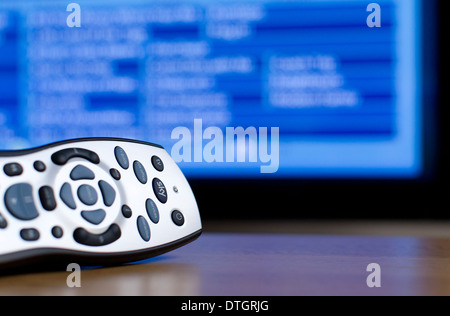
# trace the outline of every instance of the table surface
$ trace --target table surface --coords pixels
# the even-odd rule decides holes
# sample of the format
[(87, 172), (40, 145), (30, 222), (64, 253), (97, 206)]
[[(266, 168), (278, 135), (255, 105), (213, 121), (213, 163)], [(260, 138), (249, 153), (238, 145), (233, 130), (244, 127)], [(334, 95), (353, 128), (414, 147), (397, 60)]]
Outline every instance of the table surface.
[[(450, 231), (439, 225), (429, 225), (430, 236), (414, 236), (414, 228), (403, 236), (385, 236), (379, 234), (357, 234), (360, 224), (355, 224), (353, 234), (347, 224), (340, 233), (326, 234), (322, 231), (302, 233), (261, 233), (250, 229), (230, 232), (206, 232), (192, 243), (164, 255), (136, 263), (114, 267), (81, 269), (81, 288), (69, 288), (66, 282), (70, 272), (60, 271), (21, 273), (0, 276), (0, 295), (154, 295), (177, 296), (269, 296), (326, 295), (450, 295)], [(381, 288), (370, 288), (366, 285), (371, 272), (367, 272), (368, 264), (377, 263), (380, 268)], [(433, 236), (441, 228), (442, 234)]]

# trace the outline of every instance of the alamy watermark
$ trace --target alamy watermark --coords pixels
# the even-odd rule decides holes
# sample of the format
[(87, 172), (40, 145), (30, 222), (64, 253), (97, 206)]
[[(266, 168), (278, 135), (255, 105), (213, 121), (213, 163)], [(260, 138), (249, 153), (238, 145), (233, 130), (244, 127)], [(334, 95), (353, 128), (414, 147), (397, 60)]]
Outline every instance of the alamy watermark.
[(66, 281), (66, 283), (69, 288), (80, 288), (81, 286), (81, 268), (79, 264), (75, 263), (71, 263), (67, 266), (66, 271), (68, 272), (72, 272), (67, 276)]
[(221, 128), (214, 126), (203, 128), (203, 123), (202, 119), (194, 119), (193, 136), (190, 129), (186, 127), (177, 127), (171, 132), (171, 140), (178, 140), (173, 146), (171, 152), (172, 158), (178, 163), (182, 162), (231, 163), (239, 162), (240, 163), (260, 163), (260, 173), (276, 173), (279, 168), (279, 127), (270, 127), (270, 136), (268, 127), (261, 127), (257, 128), (252, 126), (246, 128), (242, 127), (226, 127), (224, 134)]
[(366, 271), (371, 273), (367, 276), (366, 280), (366, 283), (369, 288), (381, 288), (381, 266), (377, 263), (372, 263), (367, 266)]

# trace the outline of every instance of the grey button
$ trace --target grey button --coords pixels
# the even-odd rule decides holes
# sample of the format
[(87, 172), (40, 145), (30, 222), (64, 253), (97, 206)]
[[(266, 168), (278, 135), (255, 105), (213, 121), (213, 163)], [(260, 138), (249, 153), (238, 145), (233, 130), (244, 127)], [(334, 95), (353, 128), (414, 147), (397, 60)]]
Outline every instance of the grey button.
[(143, 240), (148, 242), (150, 239), (151, 234), (150, 232), (150, 228), (147, 221), (146, 221), (144, 217), (140, 216), (139, 216), (137, 220), (137, 224), (138, 230), (140, 235)]
[(86, 205), (90, 206), (95, 204), (98, 200), (98, 196), (96, 190), (92, 187), (88, 185), (81, 185), (78, 189), (78, 196), (81, 201)]
[(29, 241), (34, 241), (38, 240), (40, 236), (39, 232), (35, 229), (33, 228), (29, 228), (31, 229), (22, 229), (20, 233), (20, 235), (24, 240)]
[(7, 227), (7, 222), (5, 218), (0, 214), (0, 229), (3, 229)]
[(70, 178), (73, 180), (83, 180), (81, 179), (88, 180), (92, 180), (95, 178), (95, 174), (91, 170), (84, 166), (80, 165), (77, 165), (72, 171), (70, 175)]
[(89, 222), (96, 225), (100, 224), (105, 218), (106, 216), (106, 212), (103, 210), (97, 210), (95, 211), (82, 211), (81, 214), (84, 219)]
[(120, 166), (124, 169), (128, 169), (129, 167), (129, 162), (128, 157), (125, 151), (121, 147), (117, 146), (114, 151), (116, 159)]
[(22, 220), (30, 220), (38, 217), (38, 212), (35, 206), (33, 196), (32, 188), (30, 184), (23, 183), (19, 183), (12, 186), (6, 191), (5, 198), (5, 204), (9, 212), (15, 217)]
[(76, 204), (73, 197), (71, 187), (69, 183), (65, 183), (62, 187), (60, 191), (60, 196), (63, 201), (68, 207), (72, 209), (76, 209)]
[(106, 182), (102, 180), (103, 181), (99, 181), (99, 186), (102, 194), (103, 200), (105, 205), (109, 207), (110, 206), (114, 203), (116, 195), (116, 193), (112, 186), (110, 185)]
[(150, 199), (147, 199), (146, 203), (146, 207), (147, 213), (152, 222), (156, 224), (159, 222), (159, 212), (157, 207), (154, 201)]
[(146, 184), (148, 180), (146, 171), (142, 164), (138, 161), (135, 161), (133, 164), (133, 168), (136, 176), (139, 181), (143, 184)]

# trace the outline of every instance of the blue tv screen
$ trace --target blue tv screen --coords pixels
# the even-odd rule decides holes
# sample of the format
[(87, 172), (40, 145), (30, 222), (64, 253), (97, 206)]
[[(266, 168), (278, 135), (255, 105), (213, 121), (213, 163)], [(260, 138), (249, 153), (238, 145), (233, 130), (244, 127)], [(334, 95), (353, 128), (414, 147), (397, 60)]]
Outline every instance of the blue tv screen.
[(380, 0), (375, 3), (358, 0), (234, 0), (192, 0), (170, 1), (143, 0), (53, 1), (32, 0), (4, 1), (0, 1), (0, 148), (5, 149), (22, 149), (67, 139), (87, 137), (115, 137), (136, 139), (160, 144), (171, 154), (189, 178), (418, 178), (424, 173), (422, 80), (423, 27), (422, 0)]

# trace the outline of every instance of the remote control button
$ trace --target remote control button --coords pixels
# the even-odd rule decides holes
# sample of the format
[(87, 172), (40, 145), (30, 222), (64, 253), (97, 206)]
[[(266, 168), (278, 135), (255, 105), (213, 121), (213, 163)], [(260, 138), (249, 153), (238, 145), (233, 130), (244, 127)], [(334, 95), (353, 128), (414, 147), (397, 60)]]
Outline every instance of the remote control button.
[(125, 151), (121, 147), (117, 146), (114, 151), (116, 159), (120, 166), (124, 169), (128, 169), (129, 167), (129, 162), (128, 157)]
[(164, 204), (165, 203), (167, 202), (167, 191), (163, 183), (160, 179), (156, 178), (154, 178), (152, 183), (153, 189), (156, 196), (159, 201)]
[(41, 161), (35, 161), (33, 165), (34, 169), (39, 172), (44, 172), (46, 169), (46, 165)]
[(130, 207), (126, 205), (123, 205), (122, 209), (122, 213), (125, 218), (131, 218), (132, 214), (132, 211)]
[(110, 168), (110, 173), (113, 178), (118, 181), (119, 180), (121, 179), (121, 175), (119, 171), (116, 169), (112, 168), (111, 170)]
[(161, 159), (157, 156), (153, 156), (151, 160), (152, 162), (153, 167), (158, 171), (161, 172), (164, 170), (164, 165)]
[(100, 224), (105, 218), (106, 216), (106, 212), (103, 210), (97, 210), (95, 211), (82, 211), (81, 214), (84, 219), (89, 222), (96, 225)]
[(22, 229), (20, 232), (20, 236), (26, 241), (35, 241), (39, 239), (40, 238), (40, 234), (39, 233), (36, 229), (32, 228), (28, 229)]
[(180, 211), (176, 210), (174, 210), (171, 215), (173, 222), (178, 226), (182, 226), (184, 224), (185, 220), (183, 215)]
[(99, 181), (99, 186), (102, 194), (103, 200), (105, 205), (109, 207), (110, 206), (114, 203), (116, 195), (116, 193), (112, 186), (110, 185), (106, 182), (102, 180), (103, 181)]
[(59, 239), (60, 238), (63, 236), (63, 231), (61, 227), (57, 226), (56, 226), (52, 228), (51, 232), (54, 237)]
[(95, 178), (95, 174), (91, 170), (84, 166), (80, 165), (77, 165), (72, 171), (70, 175), (70, 178), (73, 180), (92, 180)]
[(38, 217), (38, 212), (35, 206), (33, 196), (32, 189), (31, 185), (24, 183), (20, 183), (12, 186), (6, 191), (5, 196), (5, 204), (9, 212), (15, 217), (22, 220), (31, 220)]
[(3, 214), (0, 214), (0, 229), (5, 229), (7, 227), (7, 223), (6, 219), (1, 215)]
[(74, 232), (73, 236), (75, 241), (79, 243), (84, 245), (97, 247), (107, 245), (113, 243), (121, 237), (121, 231), (118, 225), (112, 224), (107, 231), (102, 234), (97, 235), (89, 233), (89, 232), (82, 228), (77, 228)]
[(145, 218), (141, 216), (139, 216), (137, 220), (137, 225), (139, 233), (142, 239), (147, 242), (150, 240), (150, 236), (151, 236), (150, 232), (150, 228)]
[(133, 164), (133, 166), (134, 172), (137, 178), (142, 184), (146, 184), (148, 180), (147, 178), (147, 174), (144, 167), (143, 166), (139, 161), (135, 161)]
[(39, 195), (43, 208), (48, 211), (52, 211), (56, 209), (57, 204), (55, 199), (53, 189), (48, 186), (44, 186), (39, 189)]
[(99, 164), (100, 160), (99, 156), (95, 153), (89, 150), (80, 148), (69, 148), (57, 152), (53, 154), (51, 158), (54, 163), (61, 166), (66, 164), (70, 159), (75, 158), (82, 158), (87, 160), (95, 164)]
[(4, 166), (4, 170), (5, 174), (11, 177), (18, 176), (22, 174), (23, 173), (23, 169), (21, 165), (17, 163), (9, 163)]
[(154, 201), (150, 199), (147, 199), (146, 204), (146, 210), (149, 217), (152, 222), (156, 224), (159, 222), (159, 212), (157, 207)]
[(81, 201), (86, 205), (90, 206), (95, 204), (98, 200), (98, 196), (96, 191), (92, 186), (88, 185), (81, 185), (78, 189), (78, 196)]
[(72, 209), (76, 209), (76, 204), (73, 197), (71, 187), (69, 183), (65, 183), (62, 187), (60, 191), (60, 196), (63, 201), (68, 207)]

